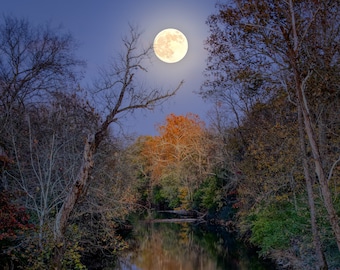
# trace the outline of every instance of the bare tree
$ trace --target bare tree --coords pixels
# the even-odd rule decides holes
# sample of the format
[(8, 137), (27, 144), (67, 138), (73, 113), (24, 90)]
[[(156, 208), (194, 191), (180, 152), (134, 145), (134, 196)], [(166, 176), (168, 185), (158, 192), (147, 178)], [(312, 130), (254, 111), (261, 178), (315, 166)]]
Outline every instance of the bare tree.
[(120, 57), (117, 62), (113, 62), (109, 69), (102, 70), (101, 75), (101, 80), (96, 85), (95, 93), (105, 98), (106, 102), (104, 105), (106, 113), (102, 122), (95, 132), (88, 134), (83, 151), (81, 165), (77, 175), (62, 205), (57, 214), (55, 224), (55, 243), (54, 264), (56, 268), (60, 268), (63, 254), (63, 243), (65, 234), (71, 214), (80, 198), (84, 195), (87, 185), (91, 183), (91, 171), (94, 165), (94, 157), (100, 144), (108, 134), (110, 124), (117, 123), (118, 119), (126, 113), (130, 113), (137, 109), (152, 109), (161, 104), (166, 100), (176, 94), (182, 84), (182, 81), (174, 90), (168, 91), (161, 91), (157, 89), (145, 89), (136, 85), (136, 73), (142, 71), (146, 71), (143, 61), (147, 60), (152, 48), (149, 47), (145, 49), (141, 48), (139, 43), (140, 35), (133, 27), (130, 27), (130, 36), (123, 38), (125, 54)]
[(10, 130), (12, 155), (14, 162), (10, 169), (5, 171), (3, 175), (10, 182), (9, 189), (15, 192), (19, 191), (25, 196), (21, 200), (23, 204), (26, 208), (37, 221), (36, 226), (38, 231), (37, 240), (37, 245), (40, 251), (44, 251), (50, 244), (49, 240), (51, 236), (55, 212), (62, 203), (67, 194), (68, 189), (72, 183), (80, 162), (79, 152), (82, 150), (82, 139), (85, 134), (96, 126), (98, 118), (86, 104), (82, 104), (75, 95), (65, 95), (60, 93), (51, 98), (51, 104), (46, 105), (40, 104), (32, 105), (25, 109), (25, 115), (24, 119), (17, 119), (18, 127)]
[[(3, 156), (9, 159), (8, 165), (2, 168), (0, 189), (6, 189), (20, 195), (20, 201), (37, 221), (38, 235), (38, 244), (42, 250), (44, 236), (43, 227), (51, 221), (55, 211), (61, 203), (67, 193), (65, 187), (72, 178), (72, 169), (76, 169), (81, 157), (73, 155), (78, 152), (76, 143), (82, 148), (82, 131), (88, 130), (85, 125), (90, 126), (96, 124), (92, 117), (85, 113), (80, 101), (75, 104), (78, 83), (85, 63), (76, 58), (74, 52), (77, 46), (70, 34), (64, 32), (62, 28), (53, 28), (48, 25), (41, 25), (35, 26), (24, 19), (19, 19), (9, 16), (1, 17), (0, 31), (0, 143)], [(83, 113), (84, 118), (79, 122), (79, 117)], [(94, 114), (88, 106), (89, 113)], [(90, 125), (85, 120), (89, 121)]]
[[(77, 67), (81, 67), (85, 64), (74, 56), (74, 52), (76, 44), (70, 35), (63, 32), (61, 28), (53, 29), (49, 25), (41, 26), (34, 26), (24, 19), (19, 19), (9, 16), (4, 16), (0, 28), (0, 144), (9, 156), (13, 155), (12, 142), (12, 134), (16, 134), (22, 124), (21, 120), (24, 119), (25, 110), (29, 104), (47, 102), (52, 93), (67, 91), (75, 86), (80, 76), (80, 69)], [(4, 175), (2, 179), (2, 187), (8, 187), (9, 183)]]
[[(56, 245), (54, 258), (58, 268), (61, 264), (64, 236), (73, 210), (85, 192), (92, 179), (90, 175), (94, 164), (94, 155), (98, 152), (98, 148), (110, 135), (110, 124), (122, 121), (127, 114), (139, 109), (153, 109), (175, 94), (181, 86), (182, 82), (173, 90), (165, 91), (158, 89), (151, 89), (137, 83), (141, 71), (146, 71), (144, 64), (152, 50), (151, 46), (143, 50), (139, 43), (140, 34), (131, 27), (129, 36), (123, 39), (125, 52), (99, 73), (100, 77), (92, 89), (94, 103), (91, 107), (88, 101), (80, 98), (79, 80), (84, 63), (75, 58), (74, 51), (76, 45), (71, 36), (48, 26), (33, 27), (25, 20), (21, 20), (10, 17), (4, 17), (3, 23), (0, 27), (0, 139), (1, 155), (9, 160), (9, 165), (1, 169), (1, 188), (19, 191), (24, 195), (22, 201), (39, 222), (38, 243), (44, 249), (45, 232), (42, 228), (48, 226), (54, 236)], [(102, 155), (95, 155), (99, 162)], [(101, 114), (96, 113), (100, 110)]]
[(60, 29), (53, 29), (49, 26), (32, 26), (27, 20), (15, 18), (8, 16), (3, 18), (3, 23), (0, 27), (0, 108), (3, 114), (0, 120), (3, 121), (10, 119), (10, 112), (15, 109), (22, 108), (29, 102), (41, 102), (46, 99), (50, 93), (65, 89), (69, 89), (71, 84), (77, 82), (78, 74), (77, 67), (81, 66), (85, 63), (76, 59), (73, 53), (76, 45), (71, 35), (62, 33)]

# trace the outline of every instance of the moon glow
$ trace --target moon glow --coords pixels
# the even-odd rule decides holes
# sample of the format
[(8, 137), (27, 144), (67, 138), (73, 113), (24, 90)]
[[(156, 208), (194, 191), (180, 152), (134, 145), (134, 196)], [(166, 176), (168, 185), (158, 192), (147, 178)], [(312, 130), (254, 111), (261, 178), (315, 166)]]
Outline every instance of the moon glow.
[(175, 63), (183, 59), (187, 52), (188, 48), (188, 43), (187, 39), (184, 34), (180, 31), (172, 28), (168, 28), (163, 30), (156, 35), (153, 45), (154, 51), (157, 57), (162, 61), (168, 63)]

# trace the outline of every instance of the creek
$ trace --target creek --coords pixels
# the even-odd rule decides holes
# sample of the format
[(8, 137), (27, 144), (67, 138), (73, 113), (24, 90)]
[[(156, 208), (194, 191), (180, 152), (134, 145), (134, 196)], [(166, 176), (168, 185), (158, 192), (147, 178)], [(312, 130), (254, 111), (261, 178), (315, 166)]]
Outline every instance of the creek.
[(134, 229), (128, 240), (130, 249), (120, 256), (116, 270), (216, 270), (233, 269), (270, 270), (275, 269), (274, 263), (260, 259), (255, 251), (237, 240), (234, 234), (227, 231), (224, 227), (218, 226), (211, 226), (204, 224), (195, 225), (194, 223), (181, 222), (149, 223), (141, 221), (134, 224)]

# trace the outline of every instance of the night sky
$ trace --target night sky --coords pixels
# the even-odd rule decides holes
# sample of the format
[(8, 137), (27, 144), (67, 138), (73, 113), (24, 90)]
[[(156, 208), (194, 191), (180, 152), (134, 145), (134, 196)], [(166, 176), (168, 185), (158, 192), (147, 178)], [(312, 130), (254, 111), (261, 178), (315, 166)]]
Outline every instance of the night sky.
[(163, 122), (169, 113), (184, 114), (189, 112), (196, 113), (204, 120), (211, 105), (203, 102), (200, 96), (194, 93), (199, 90), (204, 79), (203, 74), (207, 54), (204, 48), (204, 41), (208, 35), (208, 27), (205, 22), (208, 16), (215, 11), (215, 0), (209, 0), (72, 0), (0, 0), (1, 11), (2, 15), (11, 15), (21, 18), (25, 18), (34, 24), (43, 24), (47, 22), (54, 26), (62, 25), (65, 30), (69, 31), (80, 45), (77, 56), (87, 62), (86, 74), (82, 85), (90, 84), (97, 75), (98, 68), (107, 64), (111, 58), (117, 56), (122, 50), (122, 37), (129, 33), (129, 24), (137, 25), (142, 34), (142, 44), (150, 45), (157, 33), (166, 28), (177, 28), (186, 35), (189, 45), (188, 53), (183, 60), (177, 63), (169, 64), (161, 62), (157, 57), (153, 56), (152, 63), (148, 68), (148, 72), (144, 82), (151, 87), (161, 87), (165, 89), (174, 89), (181, 80), (186, 81), (176, 96), (164, 105), (162, 110), (157, 109), (153, 112), (148, 111), (136, 113), (122, 124), (125, 132), (141, 135), (156, 135), (155, 124)]

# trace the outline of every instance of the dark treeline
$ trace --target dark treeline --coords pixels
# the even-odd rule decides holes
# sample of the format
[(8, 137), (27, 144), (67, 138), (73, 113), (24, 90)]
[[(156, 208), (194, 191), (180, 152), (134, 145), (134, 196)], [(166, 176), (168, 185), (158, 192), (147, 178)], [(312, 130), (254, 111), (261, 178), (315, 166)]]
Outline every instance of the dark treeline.
[(211, 33), (206, 44), (209, 55), (206, 72), (206, 81), (200, 93), (206, 98), (215, 101), (217, 106), (216, 126), (221, 127), (222, 116), (228, 115), (229, 119), (224, 124), (221, 134), (225, 139), (225, 146), (231, 158), (228, 165), (234, 174), (240, 173), (237, 183), (238, 201), (237, 221), (241, 232), (247, 235), (250, 242), (260, 246), (262, 255), (270, 255), (276, 258), (285, 259), (299, 269), (314, 268), (323, 269), (339, 267), (340, 235), (339, 210), (339, 163), (340, 159), (339, 144), (340, 134), (339, 109), (339, 48), (339, 22), (340, 10), (339, 1), (248, 1), (221, 1), (217, 6), (217, 12), (209, 17), (207, 22)]

